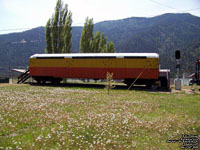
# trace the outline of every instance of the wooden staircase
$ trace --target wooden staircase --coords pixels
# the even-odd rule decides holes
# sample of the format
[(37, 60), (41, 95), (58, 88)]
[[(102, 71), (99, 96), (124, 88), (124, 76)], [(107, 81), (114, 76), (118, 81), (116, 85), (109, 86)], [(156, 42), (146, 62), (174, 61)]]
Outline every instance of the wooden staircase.
[(30, 73), (29, 68), (27, 71), (21, 74), (18, 78), (18, 82), (16, 83), (20, 84), (23, 83), (28, 79), (30, 78), (30, 74), (28, 73)]

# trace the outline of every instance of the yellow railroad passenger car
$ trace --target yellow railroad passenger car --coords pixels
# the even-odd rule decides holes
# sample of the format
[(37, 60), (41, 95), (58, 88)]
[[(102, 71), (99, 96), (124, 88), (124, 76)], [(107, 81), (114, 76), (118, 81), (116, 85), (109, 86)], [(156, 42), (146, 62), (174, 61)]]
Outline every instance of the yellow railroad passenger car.
[(132, 83), (137, 77), (137, 83), (140, 84), (152, 85), (156, 81), (158, 80), (159, 76), (159, 55), (156, 53), (75, 53), (73, 54), (36, 54), (30, 57), (30, 75), (38, 82), (47, 82), (45, 81), (60, 82), (64, 78), (70, 78), (93, 79), (105, 79), (107, 72), (113, 73), (113, 78), (123, 80), (127, 84)]

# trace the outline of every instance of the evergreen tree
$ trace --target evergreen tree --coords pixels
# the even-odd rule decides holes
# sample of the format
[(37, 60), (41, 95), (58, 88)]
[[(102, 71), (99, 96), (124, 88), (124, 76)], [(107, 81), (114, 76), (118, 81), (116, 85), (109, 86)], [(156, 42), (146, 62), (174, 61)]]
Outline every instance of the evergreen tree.
[(58, 0), (56, 6), (54, 15), (49, 20), (47, 23), (46, 28), (46, 43), (47, 41), (46, 53), (66, 53), (66, 52), (70, 53), (72, 42), (71, 37), (72, 39), (72, 26), (71, 28), (72, 22), (72, 14), (69, 10), (68, 12), (68, 7), (67, 3), (63, 8), (63, 4), (62, 0)]

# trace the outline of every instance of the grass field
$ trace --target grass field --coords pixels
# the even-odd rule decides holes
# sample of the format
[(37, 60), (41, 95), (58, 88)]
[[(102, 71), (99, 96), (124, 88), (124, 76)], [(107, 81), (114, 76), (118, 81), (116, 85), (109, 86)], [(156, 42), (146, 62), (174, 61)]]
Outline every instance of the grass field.
[(180, 149), (181, 143), (167, 143), (166, 140), (180, 139), (183, 134), (196, 134), (200, 135), (200, 94), (188, 94), (184, 92), (171, 93), (169, 92), (158, 92), (139, 90), (128, 90), (121, 88), (113, 89), (108, 96), (106, 90), (101, 87), (95, 86), (90, 87), (86, 86), (65, 86), (61, 87), (45, 86), (18, 85), (0, 84), (0, 149), (146, 149)]

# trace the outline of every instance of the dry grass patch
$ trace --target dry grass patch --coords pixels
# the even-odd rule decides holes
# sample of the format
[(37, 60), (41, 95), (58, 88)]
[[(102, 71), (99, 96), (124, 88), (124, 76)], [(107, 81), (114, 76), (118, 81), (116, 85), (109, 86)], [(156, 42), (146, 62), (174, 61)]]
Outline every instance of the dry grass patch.
[(112, 90), (111, 95), (107, 95), (105, 89), (79, 88), (57, 87), (48, 87), (24, 85), (14, 85), (10, 86), (0, 86), (1, 95), (0, 96), (0, 149), (179, 149), (181, 143), (169, 144), (165, 140), (174, 139), (180, 139), (182, 134), (200, 134), (200, 114), (199, 110), (200, 102), (200, 95), (188, 95), (184, 93), (176, 93), (172, 94), (162, 93), (153, 93), (138, 91), (116, 90)]

